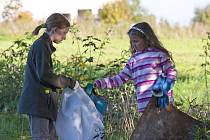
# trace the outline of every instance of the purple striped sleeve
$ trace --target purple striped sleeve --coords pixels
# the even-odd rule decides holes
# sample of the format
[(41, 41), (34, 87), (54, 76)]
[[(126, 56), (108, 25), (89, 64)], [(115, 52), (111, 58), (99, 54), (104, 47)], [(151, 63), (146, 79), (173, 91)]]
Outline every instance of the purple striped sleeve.
[(138, 98), (138, 103), (146, 102), (150, 100), (152, 97), (147, 97), (139, 99)]
[(142, 81), (135, 84), (135, 86), (139, 86), (148, 85), (154, 84), (155, 80), (144, 80), (146, 81)]
[(132, 75), (131, 70), (129, 64), (127, 63), (123, 70), (117, 75), (115, 76), (104, 78), (105, 79), (100, 79), (95, 81), (95, 85), (99, 88), (103, 89), (108, 88), (114, 88), (118, 87), (122, 85), (131, 79), (131, 73)]
[(95, 82), (95, 86), (98, 88), (101, 88), (102, 87), (101, 84), (100, 80), (96, 80)]
[(105, 81), (103, 80), (105, 79), (99, 79), (101, 80), (97, 80), (95, 81), (95, 85), (97, 88), (101, 88), (102, 89), (106, 88), (106, 86), (107, 86)]

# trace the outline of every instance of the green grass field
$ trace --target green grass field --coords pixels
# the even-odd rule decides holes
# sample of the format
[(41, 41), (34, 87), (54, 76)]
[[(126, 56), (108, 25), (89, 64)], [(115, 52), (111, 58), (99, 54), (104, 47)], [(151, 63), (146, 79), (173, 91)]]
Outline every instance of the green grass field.
[[(182, 38), (178, 39), (160, 39), (164, 46), (170, 51), (171, 51), (175, 61), (177, 64), (177, 66), (184, 65), (189, 65), (198, 65), (200, 64), (202, 60), (200, 56), (199, 56), (202, 52), (202, 46), (205, 44), (202, 44), (202, 38)], [(115, 58), (119, 58), (122, 50), (127, 50), (129, 47), (129, 41), (126, 37), (122, 39), (114, 38), (110, 38), (110, 44), (105, 45), (105, 50), (104, 61), (112, 60)], [(70, 38), (66, 38), (68, 39), (64, 41), (60, 44), (59, 45), (55, 45), (57, 49), (56, 55), (57, 55), (62, 58), (71, 56), (71, 54), (73, 54), (77, 51), (77, 47), (76, 46), (72, 46), (72, 41)], [(18, 38), (22, 38), (20, 37), (8, 37), (0, 36), (0, 52), (12, 45), (13, 41)]]

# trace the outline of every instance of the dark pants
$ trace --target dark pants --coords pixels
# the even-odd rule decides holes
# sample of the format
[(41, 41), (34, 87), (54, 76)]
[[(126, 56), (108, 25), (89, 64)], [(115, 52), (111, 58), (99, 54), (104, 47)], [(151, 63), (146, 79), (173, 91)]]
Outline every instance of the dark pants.
[(29, 115), (29, 120), (30, 130), (32, 138), (32, 140), (57, 140), (56, 132), (55, 130), (54, 123), (53, 121), (48, 119), (35, 116)]

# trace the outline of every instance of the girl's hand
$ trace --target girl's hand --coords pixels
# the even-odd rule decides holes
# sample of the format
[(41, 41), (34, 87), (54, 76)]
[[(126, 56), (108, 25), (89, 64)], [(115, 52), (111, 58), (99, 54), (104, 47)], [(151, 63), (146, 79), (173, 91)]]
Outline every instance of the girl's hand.
[(80, 85), (78, 81), (77, 82), (76, 80), (75, 85), (73, 89), (75, 90), (80, 87)]
[(169, 78), (166, 78), (166, 81), (163, 83), (162, 88), (163, 93), (165, 94), (169, 93), (167, 92), (172, 89), (174, 82), (175, 81)]

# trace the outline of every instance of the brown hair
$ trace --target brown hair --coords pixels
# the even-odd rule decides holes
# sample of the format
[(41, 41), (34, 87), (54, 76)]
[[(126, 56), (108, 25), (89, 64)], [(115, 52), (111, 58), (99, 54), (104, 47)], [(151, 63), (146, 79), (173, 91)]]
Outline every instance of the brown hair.
[(69, 22), (65, 16), (59, 13), (55, 13), (51, 15), (47, 18), (47, 19), (45, 23), (40, 25), (36, 27), (34, 31), (33, 30), (32, 35), (38, 35), (39, 32), (41, 28), (46, 28), (47, 31), (49, 31), (53, 28), (56, 27), (60, 29), (68, 27), (70, 27), (70, 23)]
[[(165, 49), (162, 43), (161, 43), (157, 37), (149, 24), (145, 22), (140, 22), (142, 23), (138, 23), (133, 26), (132, 27), (128, 32), (128, 35), (136, 35), (144, 39), (147, 47), (153, 47), (158, 49), (163, 52), (174, 62), (171, 54), (166, 48)], [(129, 49), (131, 49), (131, 53), (134, 53), (132, 47)]]

